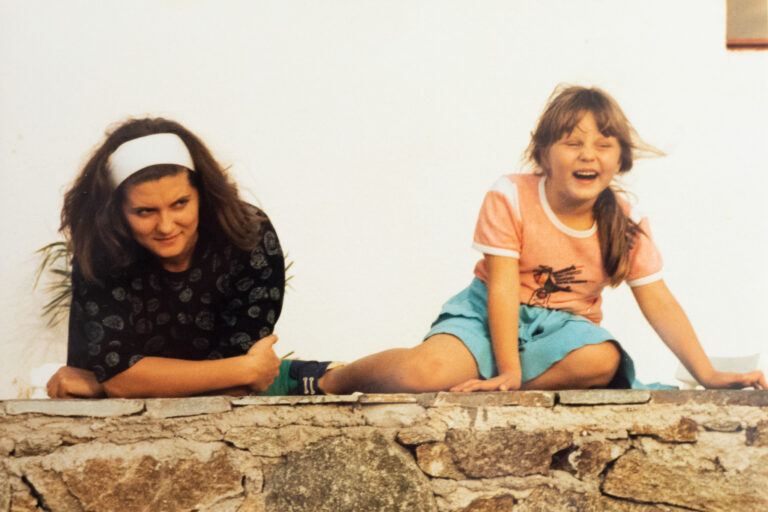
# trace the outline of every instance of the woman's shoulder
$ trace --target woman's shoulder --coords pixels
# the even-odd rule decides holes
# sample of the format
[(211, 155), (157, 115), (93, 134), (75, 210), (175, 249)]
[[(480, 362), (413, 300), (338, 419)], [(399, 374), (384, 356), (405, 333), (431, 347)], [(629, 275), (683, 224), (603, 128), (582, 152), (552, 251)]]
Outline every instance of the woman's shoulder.
[(87, 279), (83, 273), (77, 261), (73, 260), (71, 268), (71, 281), (73, 296), (76, 300), (87, 298), (101, 298), (108, 301), (110, 297), (118, 299), (126, 294), (135, 284), (136, 279), (147, 273), (146, 261), (137, 261), (124, 268), (108, 270), (102, 270), (92, 279)]
[(275, 228), (266, 212), (262, 209), (252, 204), (248, 203), (246, 204), (249, 220), (249, 227), (252, 233), (251, 238), (253, 242), (250, 247), (244, 248), (249, 251), (256, 250), (264, 246), (266, 240), (276, 236)]
[(262, 209), (249, 203), (246, 205), (251, 219), (251, 226), (258, 230), (260, 237), (267, 230), (275, 230), (270, 219), (266, 212)]
[(239, 245), (226, 237), (207, 237), (205, 250), (201, 251), (201, 257), (206, 260), (215, 254), (226, 259), (237, 258), (249, 258), (252, 253), (265, 253), (272, 255), (279, 251), (280, 247), (276, 231), (267, 213), (262, 209), (254, 205), (246, 203), (249, 220), (250, 233), (249, 237), (252, 242), (245, 247)]

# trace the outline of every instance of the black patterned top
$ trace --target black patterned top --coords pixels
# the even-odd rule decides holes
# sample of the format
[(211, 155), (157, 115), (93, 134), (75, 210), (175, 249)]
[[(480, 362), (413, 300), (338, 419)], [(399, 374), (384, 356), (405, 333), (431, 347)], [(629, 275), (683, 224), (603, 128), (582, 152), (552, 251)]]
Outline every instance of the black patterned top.
[(258, 340), (272, 333), (281, 311), (285, 284), (284, 258), (276, 233), (267, 218), (261, 225), (261, 242), (255, 250), (245, 251), (231, 244), (215, 247), (200, 236), (189, 268), (182, 272), (170, 272), (164, 269), (158, 260), (148, 253), (137, 262), (104, 280), (102, 286), (85, 281), (75, 263), (72, 278), (73, 290), (69, 324), (68, 365), (92, 370), (101, 383), (130, 367), (146, 356), (152, 356), (191, 360), (215, 359), (242, 355)]

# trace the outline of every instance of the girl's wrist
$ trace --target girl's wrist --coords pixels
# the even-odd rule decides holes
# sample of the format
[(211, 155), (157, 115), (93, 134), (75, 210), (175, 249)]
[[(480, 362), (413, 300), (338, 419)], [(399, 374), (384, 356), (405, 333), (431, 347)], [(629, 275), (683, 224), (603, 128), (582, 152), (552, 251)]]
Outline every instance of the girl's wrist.
[(516, 373), (521, 373), (521, 367), (520, 363), (519, 358), (513, 361), (497, 361), (497, 367), (499, 374)]
[(698, 373), (695, 376), (695, 377), (699, 383), (705, 387), (716, 385), (717, 376), (721, 373), (717, 371), (712, 367), (706, 370)]

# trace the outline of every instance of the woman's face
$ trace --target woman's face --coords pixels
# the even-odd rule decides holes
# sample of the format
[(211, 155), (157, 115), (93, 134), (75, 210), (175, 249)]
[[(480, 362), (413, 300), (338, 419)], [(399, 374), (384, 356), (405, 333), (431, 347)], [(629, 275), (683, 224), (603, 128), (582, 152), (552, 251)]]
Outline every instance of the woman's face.
[(198, 237), (199, 203), (199, 195), (197, 189), (190, 184), (187, 171), (178, 174), (138, 184), (128, 188), (125, 193), (123, 212), (136, 241), (156, 256), (167, 270), (177, 272), (185, 270), (190, 266), (191, 260)]

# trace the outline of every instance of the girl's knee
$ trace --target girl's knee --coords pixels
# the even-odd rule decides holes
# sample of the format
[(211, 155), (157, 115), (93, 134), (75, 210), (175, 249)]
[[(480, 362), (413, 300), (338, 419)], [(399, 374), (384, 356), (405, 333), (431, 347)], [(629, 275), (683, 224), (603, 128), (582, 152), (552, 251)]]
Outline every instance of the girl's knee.
[(473, 358), (460, 341), (461, 346), (457, 348), (449, 344), (439, 349), (433, 344), (424, 344), (409, 350), (403, 363), (398, 369), (397, 378), (404, 388), (416, 392), (423, 392), (445, 390), (456, 384), (477, 376), (477, 371)]
[(604, 386), (610, 383), (618, 369), (621, 359), (621, 355), (619, 350), (615, 343), (611, 341), (607, 341), (597, 344), (585, 346), (578, 350), (583, 351), (582, 355), (588, 359), (588, 365), (585, 365), (585, 369), (589, 369), (588, 376), (592, 381), (591, 386)]
[(446, 363), (442, 358), (437, 355), (413, 349), (409, 353), (407, 359), (396, 370), (397, 373), (396, 378), (402, 385), (406, 389), (416, 392), (423, 391), (433, 391), (439, 389), (447, 369)]

